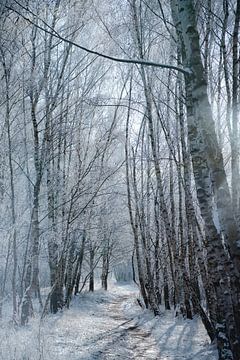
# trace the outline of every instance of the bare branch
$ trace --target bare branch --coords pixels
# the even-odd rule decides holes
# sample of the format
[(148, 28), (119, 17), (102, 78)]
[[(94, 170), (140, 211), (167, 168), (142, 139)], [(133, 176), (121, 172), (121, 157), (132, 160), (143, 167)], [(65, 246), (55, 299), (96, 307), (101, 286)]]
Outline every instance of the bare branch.
[[(41, 21), (47, 26), (49, 30), (37, 24), (32, 20), (28, 17), (24, 15), (17, 10), (11, 7), (6, 6), (7, 9), (13, 11), (24, 19), (28, 22), (33, 25), (40, 30), (52, 35), (52, 36), (61, 40), (62, 41), (72, 45), (73, 46), (89, 53), (105, 59), (107, 59), (115, 62), (122, 63), (141, 65), (175, 70), (182, 73), (186, 75), (190, 75), (191, 73), (190, 69), (186, 68), (183, 68), (176, 66), (168, 64), (164, 64), (152, 61), (140, 59), (130, 59), (120, 58), (101, 53), (99, 52), (85, 47), (60, 35), (58, 32), (36, 15), (32, 12), (30, 12), (33, 15)], [(16, 3), (21, 6), (25, 10), (29, 12), (30, 11), (15, 0)]]

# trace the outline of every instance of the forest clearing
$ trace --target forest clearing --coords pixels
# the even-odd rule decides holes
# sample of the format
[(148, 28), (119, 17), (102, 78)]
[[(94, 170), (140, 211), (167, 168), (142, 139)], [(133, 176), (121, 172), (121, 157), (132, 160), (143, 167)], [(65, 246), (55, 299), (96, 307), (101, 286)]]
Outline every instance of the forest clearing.
[(0, 360), (90, 360), (94, 359), (203, 360), (240, 360), (240, 130), (239, 126), (240, 82), (240, 0), (0, 0), (0, 298)]

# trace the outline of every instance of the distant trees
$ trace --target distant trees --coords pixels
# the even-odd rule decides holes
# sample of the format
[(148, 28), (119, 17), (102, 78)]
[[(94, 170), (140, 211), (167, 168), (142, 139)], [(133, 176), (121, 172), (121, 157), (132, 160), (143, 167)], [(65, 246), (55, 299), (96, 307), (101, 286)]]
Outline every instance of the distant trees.
[[(94, 290), (95, 273), (99, 274), (103, 288), (107, 291), (109, 274), (114, 265), (118, 279), (128, 272), (130, 261), (133, 271), (133, 279), (139, 286), (144, 304), (157, 315), (161, 303), (190, 319), (196, 314), (200, 316), (211, 339), (217, 339), (220, 359), (238, 359), (240, 339), (240, 296), (239, 275), (240, 261), (239, 228), (239, 41), (240, 1), (214, 1), (173, 0), (169, 2), (134, 0), (123, 2), (67, 2), (58, 0), (45, 4), (36, 2), (5, 4), (1, 7), (0, 69), (3, 86), (0, 105), (1, 129), (0, 185), (2, 237), (3, 243), (0, 254), (5, 260), (1, 266), (0, 309), (11, 286), (14, 321), (25, 324), (33, 311), (36, 296), (42, 308), (41, 283), (49, 284), (51, 289), (44, 305), (44, 314), (49, 307), (53, 314), (64, 306), (68, 307), (73, 295), (78, 293), (88, 283), (90, 292)], [(48, 262), (49, 274), (44, 271)]]
[[(93, 242), (96, 253), (92, 258), (91, 275), (96, 266), (102, 262), (102, 277), (103, 285), (106, 289), (114, 236), (106, 222), (101, 226), (100, 239), (92, 228), (102, 205), (96, 198), (103, 199), (111, 182), (122, 163), (122, 157), (114, 155), (113, 143), (117, 141), (116, 124), (118, 120), (117, 110), (113, 107), (105, 108), (105, 83), (110, 68), (83, 53), (76, 55), (71, 44), (64, 44), (52, 35), (57, 31), (64, 31), (65, 36), (73, 40), (84, 27), (83, 18), (86, 8), (82, 5), (71, 4), (65, 9), (59, 0), (43, 7), (39, 2), (29, 2), (27, 8), (21, 3), (15, 5), (18, 12), (31, 17), (45, 27), (49, 24), (51, 30), (47, 32), (42, 31), (6, 7), (1, 19), (1, 74), (4, 86), (0, 108), (2, 117), (1, 126), (1, 147), (5, 149), (1, 156), (2, 225), (8, 235), (3, 243), (2, 256), (7, 256), (5, 266), (1, 268), (2, 283), (1, 292), (1, 307), (10, 280), (12, 287), (14, 321), (25, 325), (35, 309), (35, 296), (42, 309), (43, 303), (41, 292), (41, 276), (45, 279), (49, 275), (42, 272), (42, 258), (47, 256), (49, 265), (50, 291), (43, 312), (50, 304), (50, 310), (54, 313), (70, 302), (73, 293), (77, 294), (83, 286), (82, 279), (86, 276), (85, 282), (90, 279), (86, 274), (86, 258)], [(110, 154), (115, 157), (113, 161), (109, 159)]]

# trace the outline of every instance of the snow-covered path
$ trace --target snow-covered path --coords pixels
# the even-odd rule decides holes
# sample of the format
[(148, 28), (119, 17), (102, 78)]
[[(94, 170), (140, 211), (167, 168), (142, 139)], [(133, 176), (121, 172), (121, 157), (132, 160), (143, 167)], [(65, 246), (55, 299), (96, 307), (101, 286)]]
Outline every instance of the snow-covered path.
[(105, 335), (100, 337), (98, 341), (103, 341), (103, 345), (102, 350), (98, 351), (97, 359), (117, 359), (144, 359), (155, 360), (159, 359), (159, 355), (156, 342), (150, 332), (140, 327), (135, 323), (135, 319), (128, 320), (124, 315), (122, 309), (123, 304), (128, 301), (128, 296), (120, 296), (119, 298), (110, 304), (107, 308), (108, 316), (111, 323), (115, 322), (116, 326)]
[[(201, 322), (197, 319), (190, 321), (175, 318), (173, 313), (169, 312), (157, 318), (147, 311), (143, 312), (136, 302), (138, 290), (132, 286), (114, 286), (109, 292), (99, 291), (91, 294), (87, 293), (74, 300), (70, 310), (65, 310), (60, 316), (51, 318), (52, 323), (44, 333), (43, 348), (43, 359), (74, 360), (92, 360), (96, 359), (103, 360), (119, 359), (126, 360), (134, 359), (161, 360), (217, 360), (216, 351), (209, 344), (209, 339)], [(48, 350), (44, 355), (44, 347)]]
[(34, 317), (28, 326), (21, 328), (14, 328), (10, 322), (0, 324), (0, 360), (111, 360), (115, 359), (126, 360), (214, 360), (218, 358), (215, 348), (209, 344), (209, 339), (203, 326), (199, 319), (187, 320), (175, 317), (172, 311), (164, 312), (160, 317), (154, 317), (150, 311), (142, 310), (137, 303), (138, 289), (132, 285), (113, 285), (107, 293), (99, 289), (93, 293), (84, 293), (74, 299), (69, 310), (65, 310), (55, 315), (48, 315), (41, 324), (38, 316)]
[(134, 299), (136, 295), (136, 291), (130, 291), (124, 287), (123, 294), (114, 292), (108, 293), (99, 292), (95, 294), (88, 294), (85, 299), (82, 295), (80, 299), (81, 305), (76, 301), (72, 308), (64, 313), (54, 324), (47, 337), (51, 344), (46, 348), (51, 348), (52, 356), (60, 360), (88, 360), (97, 359), (101, 360), (120, 359), (128, 360), (141, 359), (156, 360), (160, 358), (156, 342), (150, 332), (141, 327), (136, 324), (136, 317), (129, 319), (124, 314), (123, 309), (125, 304)]

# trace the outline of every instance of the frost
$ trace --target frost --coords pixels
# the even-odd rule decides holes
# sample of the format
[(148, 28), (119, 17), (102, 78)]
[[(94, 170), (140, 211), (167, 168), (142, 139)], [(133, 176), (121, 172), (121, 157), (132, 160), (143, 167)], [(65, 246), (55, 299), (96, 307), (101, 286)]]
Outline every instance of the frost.
[(219, 332), (218, 337), (219, 338), (224, 341), (228, 341), (227, 337), (226, 336), (223, 332)]
[(217, 212), (216, 206), (215, 206), (212, 211), (212, 213), (214, 224), (217, 230), (218, 234), (222, 233), (221, 232), (221, 228), (220, 224), (218, 210)]
[(145, 358), (149, 360), (158, 358), (171, 360), (179, 358), (187, 360), (191, 359), (198, 360), (206, 359), (211, 360), (217, 360), (217, 352), (209, 343), (209, 339), (203, 326), (199, 319), (188, 321), (175, 317), (173, 310), (155, 318), (149, 310), (143, 311), (138, 304), (139, 290), (132, 284), (119, 285), (111, 284), (109, 293), (98, 289), (95, 293), (84, 293), (74, 299), (70, 308), (54, 316), (48, 316), (40, 326), (39, 318), (33, 319), (27, 327), (16, 330), (9, 324), (0, 329), (1, 344), (0, 349), (0, 359), (9, 360), (19, 360), (26, 359), (37, 360), (41, 358), (45, 360), (79, 360), (112, 359), (117, 358), (127, 360)]
[(240, 248), (240, 240), (237, 240), (236, 243), (237, 248)]
[(231, 351), (232, 350), (226, 349), (224, 349), (223, 348), (222, 353), (223, 358), (229, 359), (233, 359), (233, 355)]

